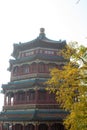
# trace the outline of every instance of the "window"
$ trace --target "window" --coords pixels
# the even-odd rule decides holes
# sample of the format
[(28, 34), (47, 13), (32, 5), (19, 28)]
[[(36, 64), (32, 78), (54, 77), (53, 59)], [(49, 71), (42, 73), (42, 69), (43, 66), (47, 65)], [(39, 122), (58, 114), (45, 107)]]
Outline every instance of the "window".
[(45, 50), (44, 53), (46, 54), (53, 55), (54, 53), (54, 51), (50, 50)]
[(35, 51), (37, 55), (38, 51), (38, 50)]
[(38, 64), (34, 63), (32, 64), (31, 65), (31, 71), (33, 72), (37, 72), (37, 65)]
[(44, 63), (40, 63), (39, 66), (39, 72), (45, 72), (45, 67)]
[(24, 57), (25, 55), (25, 53), (21, 53), (21, 57)]
[(35, 54), (34, 53), (34, 51), (30, 51), (32, 52), (27, 52), (25, 53), (27, 57), (28, 56)]
[(49, 70), (49, 65), (47, 63), (45, 66), (45, 72), (47, 72), (48, 74)]
[(28, 101), (31, 100), (35, 100), (35, 91), (29, 91), (27, 95), (27, 99)]
[(48, 51), (44, 51), (46, 55), (47, 53), (48, 55)]
[(54, 93), (50, 93), (49, 96), (50, 101), (51, 101), (55, 100), (55, 96)]
[(42, 52), (43, 54), (43, 50), (39, 50), (41, 54)]
[(23, 102), (25, 99), (25, 93), (21, 93), (20, 97)]
[(13, 75), (17, 75), (18, 73), (18, 66), (15, 66), (13, 69)]
[(24, 75), (25, 74), (29, 73), (29, 65), (25, 64), (27, 65), (23, 65), (22, 67), (22, 71)]
[(52, 51), (48, 51), (48, 54), (52, 54), (53, 56), (54, 52)]
[(34, 100), (35, 98), (35, 92), (33, 91), (34, 92), (30, 92), (29, 95), (29, 100)]
[(39, 90), (38, 96), (39, 100), (46, 100), (46, 91), (45, 90), (41, 90), (40, 92)]
[(25, 99), (25, 93), (23, 92), (19, 92), (17, 95), (17, 100), (20, 101), (24, 101)]

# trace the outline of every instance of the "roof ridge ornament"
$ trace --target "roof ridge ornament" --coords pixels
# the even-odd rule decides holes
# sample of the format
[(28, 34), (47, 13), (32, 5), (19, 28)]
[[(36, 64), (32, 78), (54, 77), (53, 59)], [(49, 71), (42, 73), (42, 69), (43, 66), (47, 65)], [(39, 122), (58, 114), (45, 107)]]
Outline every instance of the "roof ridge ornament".
[(45, 31), (45, 29), (44, 28), (40, 28), (40, 33), (44, 33)]
[(40, 31), (39, 38), (42, 39), (45, 37), (45, 32), (44, 34), (45, 30), (44, 28), (40, 28)]

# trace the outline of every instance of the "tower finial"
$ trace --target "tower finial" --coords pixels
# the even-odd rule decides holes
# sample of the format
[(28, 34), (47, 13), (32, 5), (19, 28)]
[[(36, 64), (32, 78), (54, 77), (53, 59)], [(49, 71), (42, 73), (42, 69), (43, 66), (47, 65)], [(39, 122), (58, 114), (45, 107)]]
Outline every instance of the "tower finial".
[(45, 32), (44, 34), (45, 30), (44, 28), (40, 28), (40, 32), (39, 37), (41, 39), (45, 38)]
[(44, 33), (45, 31), (45, 29), (44, 28), (40, 28), (40, 33)]

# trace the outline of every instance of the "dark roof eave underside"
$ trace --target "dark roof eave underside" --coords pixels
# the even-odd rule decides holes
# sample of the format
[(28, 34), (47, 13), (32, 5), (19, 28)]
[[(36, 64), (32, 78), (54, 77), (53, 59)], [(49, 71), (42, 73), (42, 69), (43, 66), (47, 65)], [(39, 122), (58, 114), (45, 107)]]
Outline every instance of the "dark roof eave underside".
[(36, 54), (38, 55), (33, 55), (29, 57), (25, 57), (20, 59), (14, 60), (10, 60), (10, 63), (14, 63), (13, 64), (25, 62), (36, 60), (36, 59), (50, 61), (54, 61), (58, 62), (61, 61), (59, 62), (67, 61), (61, 56), (54, 56), (50, 55), (52, 56), (43, 54)]
[(45, 78), (39, 79), (41, 78), (37, 79), (38, 78), (35, 79), (31, 79), (21, 80), (10, 82), (9, 83), (4, 85), (3, 83), (2, 88), (5, 89), (9, 89), (7, 88), (11, 89), (18, 88), (19, 89), (20, 88), (24, 88), (24, 86), (29, 88), (30, 87), (34, 85), (38, 85), (39, 87), (40, 84), (43, 85), (43, 83), (47, 81), (47, 77), (45, 80)]
[(31, 111), (27, 110), (29, 111), (7, 111), (0, 114), (0, 121), (29, 121), (27, 120), (31, 121), (40, 120), (40, 121), (47, 120), (51, 121), (52, 120), (63, 120), (64, 119), (64, 115), (65, 116), (69, 113), (63, 110), (41, 110), (37, 109), (39, 110), (34, 109), (33, 111), (29, 110)]

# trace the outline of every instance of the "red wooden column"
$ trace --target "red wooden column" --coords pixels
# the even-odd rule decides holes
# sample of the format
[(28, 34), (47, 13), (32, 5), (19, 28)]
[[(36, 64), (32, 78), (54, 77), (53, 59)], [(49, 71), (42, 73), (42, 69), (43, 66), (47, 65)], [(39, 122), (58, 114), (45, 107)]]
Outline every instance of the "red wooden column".
[(45, 64), (45, 72), (48, 73), (49, 73), (49, 68), (48, 64)]
[(51, 130), (51, 124), (49, 122), (48, 129), (49, 130)]
[(47, 96), (46, 94), (47, 98), (47, 103), (49, 103), (49, 92), (47, 90)]
[(40, 124), (36, 123), (35, 126), (35, 130), (38, 130), (38, 125)]
[(15, 125), (12, 125), (12, 130), (15, 130)]
[(27, 91), (25, 91), (25, 102), (27, 105)]
[(35, 92), (35, 101), (37, 104), (38, 100), (38, 89), (36, 89)]
[(4, 96), (4, 107), (6, 104), (6, 93)]
[(11, 95), (8, 95), (8, 105), (11, 105)]
[(23, 126), (23, 130), (25, 130), (25, 123)]
[(36, 66), (37, 70), (37, 73), (39, 73), (39, 63), (35, 63), (37, 64), (37, 68)]
[(3, 130), (3, 123), (1, 123), (0, 126), (0, 130)]
[(13, 105), (17, 104), (16, 103), (16, 93), (14, 93)]
[(18, 93), (14, 93), (14, 103), (15, 105), (18, 104), (18, 100), (17, 99)]
[(36, 72), (38, 75), (38, 63), (36, 63)]

